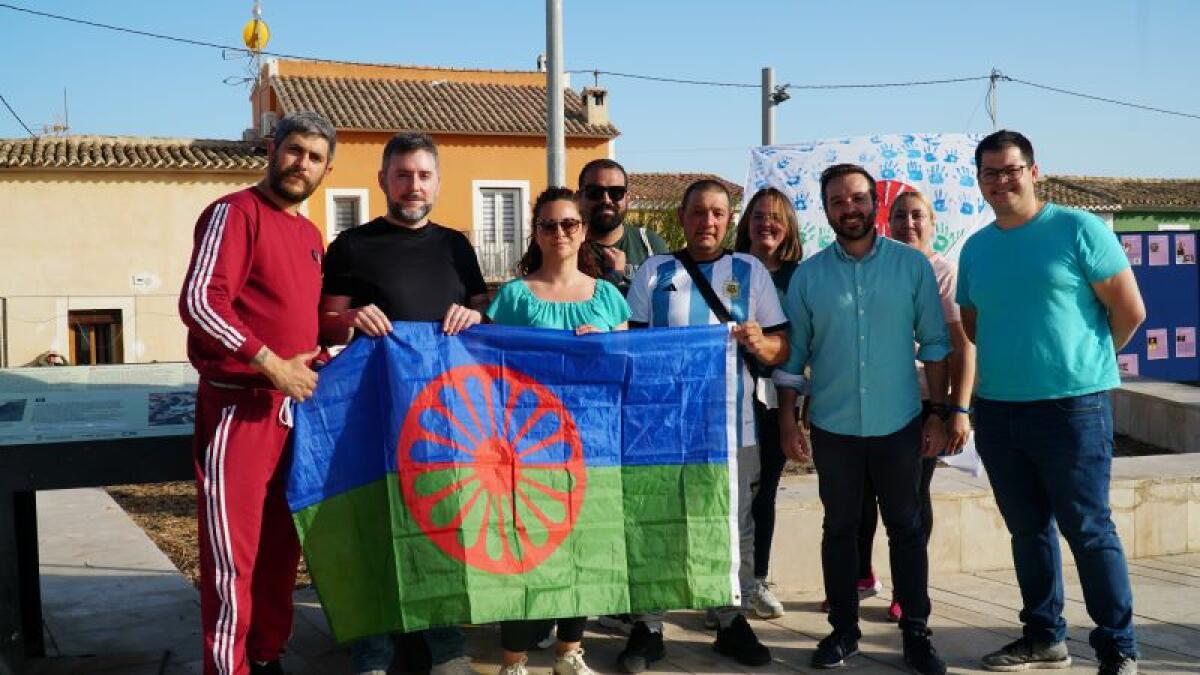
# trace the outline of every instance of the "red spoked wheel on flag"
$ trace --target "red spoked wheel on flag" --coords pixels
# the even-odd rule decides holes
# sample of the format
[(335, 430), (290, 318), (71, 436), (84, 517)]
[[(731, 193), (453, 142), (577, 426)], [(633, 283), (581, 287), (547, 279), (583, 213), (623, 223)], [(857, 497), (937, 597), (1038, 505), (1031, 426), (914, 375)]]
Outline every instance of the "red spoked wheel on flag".
[(523, 373), (491, 364), (455, 367), (428, 383), (414, 399), (402, 427), (396, 453), (402, 494), (409, 512), (425, 535), (446, 554), (468, 565), (496, 574), (520, 574), (535, 568), (549, 558), (571, 532), (579, 514), (586, 487), (586, 469), (576, 424), (563, 403), (551, 390)]
[(903, 182), (894, 180), (878, 180), (876, 184), (876, 228), (880, 235), (890, 236), (890, 228), (889, 217), (892, 204), (898, 196), (906, 192), (915, 191), (914, 187)]

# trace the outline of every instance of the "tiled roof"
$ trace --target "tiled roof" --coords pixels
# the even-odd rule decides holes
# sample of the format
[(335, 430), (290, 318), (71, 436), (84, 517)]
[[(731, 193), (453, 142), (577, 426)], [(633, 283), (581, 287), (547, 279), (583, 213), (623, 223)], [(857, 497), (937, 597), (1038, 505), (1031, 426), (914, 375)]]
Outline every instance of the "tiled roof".
[(698, 180), (711, 179), (721, 182), (730, 191), (735, 207), (742, 202), (742, 187), (717, 175), (708, 173), (628, 173), (630, 203), (629, 208), (646, 210), (672, 208), (678, 206), (684, 191), (690, 184)]
[[(271, 84), (285, 113), (301, 110), (313, 110), (326, 116), (336, 128), (381, 131), (417, 130), (432, 133), (448, 133), (540, 136), (546, 133), (545, 105), (546, 91), (543, 86), (465, 82), (448, 80), (432, 81), (394, 79), (285, 76), (272, 77)], [(590, 125), (586, 123), (583, 100), (568, 87), (565, 91), (565, 134), (569, 137), (613, 138), (619, 133), (612, 124)]]
[(267, 163), (265, 152), (251, 144), (228, 140), (173, 139), (104, 136), (68, 136), (31, 139), (0, 139), (0, 169), (107, 169), (130, 170), (189, 170), (255, 172), (263, 170)]
[(1116, 211), (1121, 210), (1122, 206), (1119, 200), (1112, 194), (1096, 190), (1056, 176), (1044, 176), (1036, 184), (1036, 190), (1039, 198), (1043, 200), (1066, 206), (1095, 211)]
[[(1117, 204), (1122, 211), (1185, 210), (1200, 211), (1200, 179), (1157, 179), (1068, 176), (1051, 176), (1042, 182), (1048, 185), (1042, 189), (1055, 196), (1048, 197), (1053, 201), (1064, 203), (1070, 192), (1060, 195), (1059, 191), (1070, 191), (1082, 195), (1095, 195), (1097, 199)], [(1087, 204), (1077, 204), (1083, 208), (1093, 208)]]

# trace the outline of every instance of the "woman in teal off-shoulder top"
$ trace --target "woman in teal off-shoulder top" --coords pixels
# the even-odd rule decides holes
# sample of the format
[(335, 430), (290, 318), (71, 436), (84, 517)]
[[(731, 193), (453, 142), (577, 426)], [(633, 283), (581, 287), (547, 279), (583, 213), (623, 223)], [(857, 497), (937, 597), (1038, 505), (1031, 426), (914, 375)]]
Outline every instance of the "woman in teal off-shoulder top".
[[(626, 329), (630, 310), (624, 298), (614, 285), (595, 277), (601, 272), (591, 248), (583, 248), (585, 228), (572, 191), (564, 188), (549, 188), (538, 196), (533, 209), (534, 231), (528, 249), (518, 264), (519, 278), (509, 282), (500, 289), (485, 314), (495, 324), (572, 330), (580, 334)], [(527, 675), (526, 652), (535, 642), (547, 635), (553, 621), (528, 620), (501, 622), (501, 642), (504, 652), (500, 675)], [(594, 675), (584, 661), (581, 643), (586, 617), (557, 619), (557, 650), (553, 672), (557, 675)]]

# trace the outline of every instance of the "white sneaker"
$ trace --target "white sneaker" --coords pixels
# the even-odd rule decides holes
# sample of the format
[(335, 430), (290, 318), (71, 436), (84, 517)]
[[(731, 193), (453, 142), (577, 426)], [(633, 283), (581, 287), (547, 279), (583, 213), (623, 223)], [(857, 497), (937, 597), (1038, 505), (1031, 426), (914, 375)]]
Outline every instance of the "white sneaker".
[(430, 671), (430, 675), (475, 675), (476, 671), (471, 667), (471, 659), (466, 656), (461, 656), (439, 664), (433, 665)]
[(719, 628), (720, 624), (716, 608), (707, 608), (705, 611), (705, 615), (703, 621), (704, 628), (712, 630)]
[(557, 640), (555, 627), (552, 625), (546, 635), (535, 643), (536, 649), (545, 649), (555, 644)]
[(595, 675), (594, 671), (588, 667), (583, 658), (585, 652), (581, 647), (560, 655), (556, 659), (553, 668), (553, 675)]
[(773, 585), (764, 579), (757, 579), (754, 590), (752, 592), (751, 602), (755, 613), (760, 619), (776, 619), (784, 616), (784, 608), (771, 589)]
[(498, 672), (498, 675), (530, 675), (526, 667), (527, 661), (527, 657), (523, 657), (520, 661), (514, 664), (507, 666), (502, 666)]

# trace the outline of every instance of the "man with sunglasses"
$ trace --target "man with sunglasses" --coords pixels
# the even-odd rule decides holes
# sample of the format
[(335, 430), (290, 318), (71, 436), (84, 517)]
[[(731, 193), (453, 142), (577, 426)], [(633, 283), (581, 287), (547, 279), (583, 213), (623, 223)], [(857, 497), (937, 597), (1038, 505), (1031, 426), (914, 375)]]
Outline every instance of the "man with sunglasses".
[(625, 222), (628, 206), (628, 176), (623, 166), (611, 159), (597, 159), (586, 164), (581, 171), (578, 181), (582, 214), (588, 225), (588, 237), (595, 247), (600, 258), (604, 279), (614, 284), (624, 294), (628, 293), (630, 281), (643, 262), (652, 255), (669, 252), (664, 240), (652, 230)]
[(961, 252), (957, 293), (964, 331), (977, 346), (976, 444), (987, 471), (998, 506), (1008, 528), (1022, 601), (1023, 637), (982, 658), (984, 669), (998, 671), (1069, 667), (1071, 659), (1065, 644), (1064, 595), (1058, 532), (1068, 540), (1075, 558), (1088, 614), (1097, 625), (1089, 639), (1100, 661), (1099, 674), (1136, 674), (1137, 647), (1132, 620), (1132, 594), (1123, 550), (1111, 517), (1109, 498), (1113, 429), (1108, 390), (1120, 384), (1115, 353), (1125, 345), (1146, 316), (1143, 301), (1123, 249), (1109, 227), (1093, 214), (1039, 201), (1034, 188), (1039, 175), (1030, 141), (1019, 133), (1003, 129), (983, 139), (974, 151), (981, 193), (996, 213), (996, 220), (969, 238)]
[[(326, 343), (347, 343), (355, 331), (376, 337), (391, 332), (393, 321), (438, 321), (450, 336), (481, 321), (481, 311), (487, 306), (487, 290), (473, 247), (462, 232), (435, 223), (428, 218), (439, 193), (440, 173), (437, 147), (428, 135), (417, 133), (400, 133), (385, 145), (378, 180), (387, 200), (387, 214), (342, 233), (330, 245), (325, 259), (321, 309), (328, 331), (322, 336)], [(401, 637), (407, 663), (420, 662), (427, 647), (433, 675), (464, 675), (473, 671), (465, 654), (465, 638), (458, 627), (441, 627)], [(391, 635), (364, 638), (352, 646), (356, 672), (362, 675), (384, 675), (394, 658)]]

